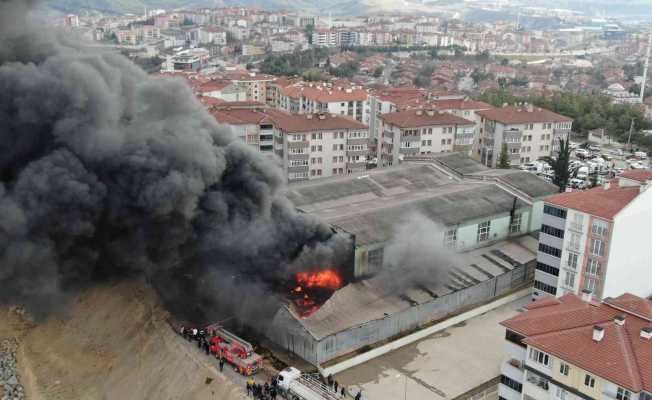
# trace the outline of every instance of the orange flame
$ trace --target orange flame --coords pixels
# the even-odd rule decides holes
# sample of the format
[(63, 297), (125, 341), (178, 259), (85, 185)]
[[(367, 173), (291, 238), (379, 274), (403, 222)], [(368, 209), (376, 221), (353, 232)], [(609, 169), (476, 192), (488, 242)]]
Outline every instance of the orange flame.
[(300, 272), (296, 274), (296, 280), (300, 285), (308, 288), (312, 288), (316, 287), (321, 288), (325, 288), (335, 290), (341, 288), (343, 285), (343, 281), (336, 271), (329, 269), (311, 272)]

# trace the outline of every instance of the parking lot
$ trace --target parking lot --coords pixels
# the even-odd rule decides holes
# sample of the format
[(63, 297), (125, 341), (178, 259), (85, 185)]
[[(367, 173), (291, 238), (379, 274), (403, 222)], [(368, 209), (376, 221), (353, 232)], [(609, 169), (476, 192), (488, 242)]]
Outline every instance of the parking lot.
[[(618, 144), (606, 146), (587, 145), (571, 142), (571, 160), (569, 164), (570, 175), (569, 187), (576, 189), (585, 189), (601, 184), (625, 171), (635, 169), (651, 169), (650, 158), (645, 152), (631, 152), (623, 150), (623, 146)], [(531, 163), (524, 164), (520, 168), (536, 174), (551, 183), (554, 175), (551, 165), (543, 161), (536, 161)]]

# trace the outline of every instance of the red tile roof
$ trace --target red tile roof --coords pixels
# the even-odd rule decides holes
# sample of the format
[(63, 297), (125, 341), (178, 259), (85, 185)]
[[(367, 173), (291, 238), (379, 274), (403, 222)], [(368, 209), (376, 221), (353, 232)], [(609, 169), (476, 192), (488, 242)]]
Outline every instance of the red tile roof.
[(261, 105), (261, 107), (229, 107), (228, 103), (214, 107), (211, 112), (218, 122), (226, 124), (237, 125), (246, 125), (259, 124), (263, 122), (268, 122), (274, 124), (277, 128), (290, 133), (297, 133), (319, 131), (326, 131), (342, 129), (368, 129), (367, 125), (361, 123), (354, 119), (343, 116), (325, 113), (317, 114), (292, 114), (279, 110), (267, 108)]
[(314, 101), (325, 103), (334, 102), (362, 101), (366, 101), (368, 97), (367, 91), (362, 89), (338, 86), (329, 87), (324, 85), (309, 86), (302, 83), (281, 88), (282, 93), (289, 97), (298, 98), (302, 96)]
[(555, 205), (580, 211), (599, 217), (612, 220), (614, 216), (635, 198), (640, 192), (639, 187), (619, 187), (611, 184), (611, 188), (598, 187), (583, 191), (574, 191), (557, 194), (546, 198), (545, 202)]
[[(578, 296), (570, 294), (554, 300), (544, 299), (533, 303), (527, 311), (501, 323), (505, 327), (526, 337), (523, 342), (555, 356), (634, 392), (652, 391), (652, 340), (640, 338), (640, 329), (652, 326), (652, 301), (643, 299), (627, 293), (615, 299), (607, 299), (601, 304), (583, 302)], [(592, 339), (594, 325), (604, 328), (604, 337), (600, 342)], [(612, 321), (616, 315), (625, 315), (625, 324), (621, 326)]]
[(478, 114), (487, 119), (499, 122), (505, 124), (520, 124), (529, 123), (552, 122), (571, 122), (572, 119), (543, 108), (537, 107), (532, 107), (530, 112), (527, 107), (505, 106), (507, 107), (496, 108), (488, 110), (479, 111)]
[(487, 103), (480, 101), (473, 100), (469, 99), (453, 99), (449, 100), (434, 100), (429, 103), (437, 109), (442, 110), (486, 110), (494, 108), (494, 107)]
[(618, 175), (619, 178), (624, 178), (637, 181), (643, 183), (644, 183), (648, 180), (652, 179), (652, 170), (629, 170), (625, 171)]
[(384, 114), (383, 113), (380, 117), (385, 123), (397, 126), (401, 128), (405, 128), (440, 125), (473, 125), (473, 122), (446, 112), (431, 110), (409, 110)]

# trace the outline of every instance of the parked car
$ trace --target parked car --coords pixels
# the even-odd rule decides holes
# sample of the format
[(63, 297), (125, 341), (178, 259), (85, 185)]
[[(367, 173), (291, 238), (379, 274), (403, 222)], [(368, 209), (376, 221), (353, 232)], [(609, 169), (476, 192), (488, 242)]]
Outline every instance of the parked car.
[(588, 183), (584, 179), (572, 178), (569, 182), (571, 187), (573, 188), (580, 189), (584, 189), (588, 187)]
[(588, 150), (579, 148), (577, 149), (575, 149), (575, 156), (581, 159), (587, 158), (590, 154)]
[(642, 160), (647, 159), (647, 153), (646, 153), (642, 151), (638, 151), (634, 153), (634, 155), (635, 157)]

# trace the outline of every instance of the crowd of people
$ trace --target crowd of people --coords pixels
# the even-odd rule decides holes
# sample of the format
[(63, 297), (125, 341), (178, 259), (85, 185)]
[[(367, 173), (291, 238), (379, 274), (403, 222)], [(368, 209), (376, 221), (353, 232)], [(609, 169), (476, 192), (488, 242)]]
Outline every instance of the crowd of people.
[(270, 382), (266, 382), (262, 385), (258, 383), (256, 383), (254, 377), (249, 377), (246, 383), (247, 396), (252, 396), (256, 400), (276, 400), (278, 393), (277, 383), (276, 379), (272, 379)]

